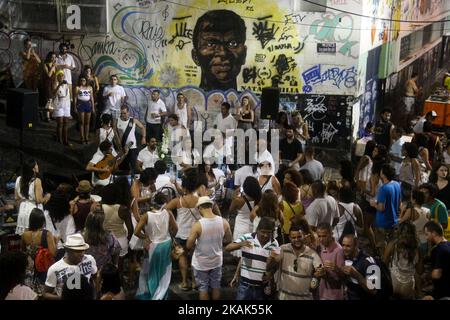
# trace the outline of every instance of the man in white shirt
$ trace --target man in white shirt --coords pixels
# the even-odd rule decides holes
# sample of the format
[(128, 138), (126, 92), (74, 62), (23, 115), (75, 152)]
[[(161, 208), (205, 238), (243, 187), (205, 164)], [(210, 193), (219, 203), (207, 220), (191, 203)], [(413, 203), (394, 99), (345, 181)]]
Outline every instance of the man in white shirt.
[(94, 279), (97, 274), (97, 265), (95, 259), (90, 255), (86, 255), (85, 252), (89, 247), (89, 245), (85, 243), (83, 236), (77, 233), (72, 235), (67, 236), (64, 246), (67, 254), (60, 260), (54, 263), (49, 269), (47, 273), (47, 278), (45, 284), (45, 290), (43, 296), (46, 300), (60, 300), (63, 286), (66, 282), (69, 289), (73, 286), (75, 286), (80, 283), (80, 276), (85, 276), (95, 288), (95, 283)]
[(305, 217), (309, 225), (315, 229), (321, 223), (325, 223), (333, 225), (333, 220), (338, 217), (338, 210), (332, 208), (330, 200), (325, 196), (325, 186), (323, 182), (317, 179), (311, 186), (312, 191), (314, 200), (308, 207), (305, 211)]
[(141, 172), (146, 169), (149, 168), (154, 168), (155, 163), (159, 160), (159, 158), (157, 150), (157, 143), (156, 138), (152, 138), (147, 142), (147, 147), (141, 150), (138, 155), (136, 162), (136, 167), (139, 172)]
[(395, 127), (392, 134), (393, 142), (390, 148), (389, 155), (391, 159), (391, 164), (394, 168), (397, 176), (401, 173), (400, 172), (401, 163), (403, 160), (402, 150), (404, 142), (403, 137), (402, 139), (403, 133), (403, 129), (399, 127)]
[(222, 164), (226, 163), (226, 158), (231, 156), (231, 150), (230, 146), (224, 143), (224, 134), (220, 135), (216, 135), (213, 142), (208, 145), (205, 149), (203, 153), (203, 158), (209, 165), (214, 163), (218, 164)]
[(213, 125), (216, 129), (220, 130), (224, 135), (225, 133), (226, 141), (226, 145), (232, 146), (234, 137), (232, 135), (234, 131), (229, 132), (228, 135), (231, 135), (227, 137), (227, 130), (235, 130), (237, 127), (237, 122), (233, 116), (230, 112), (231, 105), (227, 102), (223, 102), (221, 105), (221, 113), (217, 115)]
[(121, 106), (125, 103), (126, 94), (124, 88), (118, 84), (119, 79), (117, 75), (110, 75), (110, 85), (106, 86), (103, 92), (103, 96), (106, 100), (105, 103), (105, 107), (102, 114), (111, 114), (113, 120), (117, 120), (119, 118)]
[(160, 99), (160, 90), (153, 90), (151, 94), (151, 99), (148, 104), (145, 117), (146, 121), (147, 135), (147, 140), (150, 138), (155, 137), (158, 141), (162, 141), (163, 132), (162, 125), (162, 121), (161, 117), (167, 115), (167, 111), (165, 103)]
[(62, 70), (63, 70), (64, 74), (64, 80), (67, 82), (69, 89), (71, 99), (71, 101), (73, 96), (72, 93), (72, 71), (75, 70), (76, 66), (75, 62), (71, 54), (68, 53), (68, 47), (66, 44), (62, 43), (59, 45), (60, 55), (57, 57), (56, 64), (57, 69)]
[[(181, 150), (184, 137), (185, 138), (190, 140), (190, 134), (186, 127), (179, 123), (179, 119), (178, 115), (174, 114), (170, 114), (168, 117), (168, 121), (169, 121), (168, 125), (169, 131), (168, 129), (169, 135), (169, 148), (172, 152), (177, 153), (180, 148)], [(173, 148), (175, 147), (176, 149)]]
[[(110, 167), (109, 165), (102, 168), (95, 166), (107, 157), (112, 155), (112, 143), (108, 140), (104, 140), (99, 146), (99, 150), (94, 154), (92, 159), (91, 159), (86, 167), (86, 171), (92, 172), (92, 186), (105, 186), (111, 183), (112, 177), (112, 172), (114, 172), (120, 164), (123, 161), (124, 157), (116, 157), (114, 163)], [(100, 174), (109, 174), (106, 178), (102, 179), (98, 176)]]
[(315, 150), (313, 147), (307, 147), (305, 151), (305, 157), (306, 163), (299, 169), (301, 170), (305, 169), (309, 171), (314, 181), (315, 180), (321, 180), (323, 176), (324, 172), (324, 168), (322, 164), (322, 163), (315, 159), (314, 160)]

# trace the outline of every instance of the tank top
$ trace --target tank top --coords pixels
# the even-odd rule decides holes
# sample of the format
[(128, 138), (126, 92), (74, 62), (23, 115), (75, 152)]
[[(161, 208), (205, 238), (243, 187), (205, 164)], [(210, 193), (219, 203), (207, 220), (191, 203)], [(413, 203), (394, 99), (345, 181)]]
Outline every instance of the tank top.
[(120, 204), (110, 205), (103, 204), (102, 206), (104, 211), (105, 216), (104, 225), (103, 223), (104, 229), (110, 231), (116, 238), (127, 237), (127, 232), (124, 226), (124, 221), (119, 217), (119, 213)]
[(183, 125), (186, 128), (188, 128), (188, 117), (187, 106), (188, 105), (184, 104), (182, 109), (180, 109), (176, 104), (175, 109), (175, 113), (179, 118), (179, 124)]
[(58, 89), (56, 93), (56, 96), (57, 102), (70, 101), (70, 97), (69, 88), (67, 84), (62, 84)]
[[(112, 154), (115, 158), (117, 156), (117, 152), (115, 150), (113, 142), (114, 136), (114, 132), (112, 128), (110, 128), (107, 130), (101, 127), (99, 130), (99, 144), (106, 140), (107, 139), (111, 142), (112, 146)], [(101, 152), (99, 148), (96, 150), (99, 152)]]
[[(339, 206), (343, 206), (342, 215), (339, 216), (339, 220), (338, 222), (334, 228), (333, 232), (333, 236), (337, 239), (341, 237), (345, 227), (345, 224), (349, 221), (352, 223), (356, 231), (356, 224), (355, 226), (356, 217), (354, 214), (354, 208), (355, 204), (353, 202), (349, 203), (347, 203), (339, 202)], [(338, 211), (341, 213), (341, 210)]]
[(425, 224), (429, 221), (427, 217), (427, 212), (428, 214), (429, 210), (423, 207), (419, 209), (415, 208), (416, 212), (418, 212), (419, 216), (416, 220), (412, 221), (416, 228), (416, 233), (419, 240), (419, 243), (427, 243), (427, 238), (425, 234), (424, 229)]
[(29, 183), (28, 190), (28, 199), (23, 195), (21, 190), (20, 188), (21, 180), (21, 176), (20, 176), (16, 179), (15, 188), (16, 189), (20, 199), (23, 200), (31, 201), (31, 202), (35, 203), (36, 199), (35, 190), (35, 178), (31, 179)]
[(201, 225), (201, 234), (197, 241), (194, 253), (192, 259), (192, 265), (196, 270), (205, 271), (211, 270), (222, 266), (223, 260), (223, 252), (222, 254), (224, 232), (223, 221), (222, 217), (217, 216), (213, 218), (201, 218), (199, 221)]
[(169, 227), (169, 215), (167, 210), (163, 209), (157, 212), (149, 211), (147, 214), (148, 217), (145, 232), (149, 237), (150, 240), (154, 243), (161, 243), (170, 240)]
[(78, 92), (77, 99), (81, 101), (90, 101), (91, 99), (91, 95), (90, 90), (84, 89), (81, 88), (83, 87), (79, 87)]
[(293, 205), (284, 200), (283, 201), (283, 215), (284, 219), (283, 228), (283, 233), (285, 234), (289, 234), (289, 232), (291, 225), (291, 219), (296, 215), (304, 215), (303, 205), (299, 202)]
[(401, 283), (408, 283), (414, 280), (415, 266), (417, 262), (417, 258), (415, 256), (413, 263), (410, 263), (407, 258), (403, 254), (399, 254), (396, 245), (394, 251), (391, 263), (390, 270), (392, 275), (396, 277), (397, 280)]
[(186, 240), (189, 236), (191, 230), (192, 224), (200, 219), (200, 215), (197, 208), (191, 208), (183, 207), (182, 200), (182, 196), (180, 199), (180, 208), (177, 208), (177, 215), (176, 220), (178, 227), (178, 231), (175, 237), (183, 240)]
[(260, 185), (261, 189), (261, 193), (263, 193), (267, 190), (273, 190), (272, 181), (273, 176), (270, 176), (270, 177), (267, 183), (265, 182), (268, 180), (263, 180), (265, 181), (261, 184)]
[(83, 230), (85, 226), (85, 222), (89, 213), (90, 213), (92, 202), (91, 200), (85, 203), (82, 203), (78, 201), (76, 203), (77, 209), (78, 209), (76, 214), (74, 215), (73, 216), (76, 229), (77, 232)]
[(415, 185), (415, 181), (414, 172), (411, 161), (403, 161), (400, 168), (399, 179), (401, 181), (409, 184), (413, 186)]
[(131, 142), (133, 143), (129, 149), (133, 149), (137, 148), (136, 140), (135, 131), (136, 126), (132, 118), (127, 119), (129, 120), (124, 121), (119, 117), (117, 120), (117, 128), (122, 136), (125, 132), (131, 120), (132, 127), (129, 133), (126, 141), (125, 144), (127, 144)]

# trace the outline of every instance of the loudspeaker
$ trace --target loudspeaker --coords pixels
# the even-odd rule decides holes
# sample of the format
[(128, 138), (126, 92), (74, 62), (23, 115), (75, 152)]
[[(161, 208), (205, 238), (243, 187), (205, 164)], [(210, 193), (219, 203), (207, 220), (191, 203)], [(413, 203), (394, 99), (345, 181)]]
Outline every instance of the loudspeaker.
[(15, 128), (31, 128), (38, 120), (38, 107), (39, 95), (37, 91), (33, 91), (28, 89), (17, 88), (15, 89), (9, 89), (7, 93), (7, 99), (6, 122), (7, 126)]
[(277, 116), (279, 108), (279, 104), (280, 90), (279, 88), (263, 88), (261, 98), (261, 111), (260, 118), (268, 120), (275, 120)]

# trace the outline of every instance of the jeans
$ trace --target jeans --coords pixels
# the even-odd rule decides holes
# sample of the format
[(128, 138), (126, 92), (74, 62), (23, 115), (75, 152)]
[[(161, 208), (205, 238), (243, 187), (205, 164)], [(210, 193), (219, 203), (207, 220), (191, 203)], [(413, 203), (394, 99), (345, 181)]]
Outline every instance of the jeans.
[(146, 129), (147, 141), (149, 141), (151, 137), (152, 138), (156, 138), (157, 141), (160, 142), (162, 141), (162, 137), (163, 133), (162, 126), (161, 124), (156, 124), (146, 123)]
[(266, 296), (264, 292), (264, 286), (251, 286), (241, 281), (239, 283), (236, 300), (267, 300)]

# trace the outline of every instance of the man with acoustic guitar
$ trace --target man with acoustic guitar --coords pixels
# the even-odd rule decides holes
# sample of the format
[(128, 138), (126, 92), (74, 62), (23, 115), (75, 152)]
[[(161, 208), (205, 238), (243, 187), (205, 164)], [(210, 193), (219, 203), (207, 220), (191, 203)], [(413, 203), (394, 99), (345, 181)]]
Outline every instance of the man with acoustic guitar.
[(136, 171), (135, 167), (138, 154), (140, 150), (136, 137), (136, 127), (140, 129), (142, 134), (141, 139), (141, 145), (146, 145), (146, 128), (139, 120), (131, 118), (129, 113), (129, 109), (127, 105), (122, 105), (120, 112), (120, 117), (116, 120), (114, 125), (117, 130), (119, 138), (121, 142), (121, 147), (124, 149), (127, 144), (130, 150), (119, 169), (129, 172), (133, 175)]
[(112, 145), (109, 140), (104, 140), (99, 146), (100, 151), (97, 151), (86, 167), (86, 170), (93, 173), (92, 176), (92, 186), (106, 186), (112, 182), (112, 173), (115, 171), (125, 158), (128, 152), (128, 148), (125, 148), (124, 153), (115, 157), (112, 154)]

